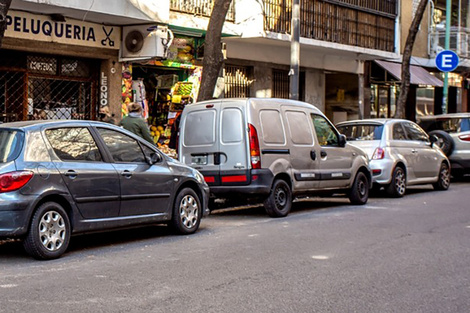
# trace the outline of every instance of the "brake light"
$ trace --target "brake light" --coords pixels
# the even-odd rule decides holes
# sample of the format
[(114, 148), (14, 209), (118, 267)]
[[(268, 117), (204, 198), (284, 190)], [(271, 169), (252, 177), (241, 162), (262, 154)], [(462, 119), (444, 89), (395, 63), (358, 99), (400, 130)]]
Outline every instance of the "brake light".
[(379, 147), (380, 148), (376, 148), (372, 157), (373, 160), (382, 159), (385, 157), (385, 151), (384, 149)]
[(256, 129), (252, 124), (248, 124), (249, 130), (250, 149), (251, 163), (252, 169), (260, 169), (261, 167), (261, 162), (259, 144), (258, 135)]
[(33, 172), (27, 171), (17, 171), (13, 172), (7, 173), (0, 175), (0, 192), (8, 192), (17, 190), (26, 185), (33, 176)]
[(470, 142), (470, 135), (466, 134), (468, 135), (462, 135), (458, 136), (460, 140), (465, 141), (466, 141)]

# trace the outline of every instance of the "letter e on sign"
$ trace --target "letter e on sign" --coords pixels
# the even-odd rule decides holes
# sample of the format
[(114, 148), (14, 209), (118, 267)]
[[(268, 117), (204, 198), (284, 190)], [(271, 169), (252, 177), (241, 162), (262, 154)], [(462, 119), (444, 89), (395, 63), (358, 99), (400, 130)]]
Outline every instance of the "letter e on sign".
[(459, 58), (455, 52), (448, 50), (444, 50), (437, 54), (435, 62), (436, 62), (436, 66), (440, 71), (445, 72), (449, 72), (455, 70), (459, 64)]

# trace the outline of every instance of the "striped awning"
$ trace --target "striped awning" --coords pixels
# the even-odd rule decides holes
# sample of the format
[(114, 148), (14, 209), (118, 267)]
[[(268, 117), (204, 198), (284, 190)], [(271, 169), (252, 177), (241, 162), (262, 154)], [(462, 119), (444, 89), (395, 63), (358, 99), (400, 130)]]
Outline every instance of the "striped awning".
[[(432, 75), (425, 69), (419, 66), (415, 65), (410, 65), (410, 84), (423, 85), (429, 85), (439, 87), (443, 87), (443, 82), (438, 78)], [(379, 60), (374, 61), (384, 69), (392, 75), (398, 80), (401, 81), (401, 68), (402, 64), (400, 63), (391, 62)]]

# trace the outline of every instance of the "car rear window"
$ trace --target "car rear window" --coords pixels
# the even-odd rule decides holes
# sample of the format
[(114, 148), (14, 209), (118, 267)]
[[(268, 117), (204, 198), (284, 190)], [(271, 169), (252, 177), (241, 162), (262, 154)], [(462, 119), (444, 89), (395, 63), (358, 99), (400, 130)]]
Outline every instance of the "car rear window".
[(0, 162), (3, 163), (9, 162), (17, 158), (22, 148), (24, 140), (24, 133), (20, 131), (4, 129), (5, 130), (0, 130)]
[(355, 140), (380, 140), (382, 136), (383, 130), (383, 125), (365, 124), (359, 125), (342, 125), (337, 127), (338, 131), (346, 136), (348, 140), (352, 141)]
[(420, 123), (420, 126), (427, 132), (435, 130), (443, 130), (449, 133), (457, 133), (465, 131), (470, 131), (470, 119), (466, 118), (439, 118), (435, 120), (425, 120)]

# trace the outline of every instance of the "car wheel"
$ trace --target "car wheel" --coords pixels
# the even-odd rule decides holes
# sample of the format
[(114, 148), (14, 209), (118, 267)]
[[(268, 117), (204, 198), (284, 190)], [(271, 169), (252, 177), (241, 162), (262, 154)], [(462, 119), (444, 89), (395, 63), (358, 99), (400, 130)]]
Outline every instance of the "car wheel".
[(440, 168), (438, 180), (437, 182), (433, 184), (434, 189), (439, 190), (446, 190), (449, 188), (450, 184), (450, 174), (449, 167), (446, 163), (442, 163)]
[(178, 194), (175, 200), (172, 219), (171, 223), (173, 227), (178, 233), (183, 234), (191, 234), (195, 232), (199, 227), (201, 219), (202, 212), (201, 208), (201, 204), (199, 198), (193, 189), (189, 188), (183, 188)]
[(54, 202), (46, 202), (40, 206), (33, 215), (27, 235), (23, 242), (24, 247), (27, 253), (37, 259), (54, 259), (60, 257), (66, 250), (70, 241), (71, 229), (69, 218), (62, 206)]
[(289, 185), (285, 181), (281, 179), (274, 180), (274, 182), (269, 196), (265, 199), (264, 204), (265, 209), (267, 213), (270, 217), (283, 217), (287, 216), (291, 209), (292, 205), (292, 193)]
[(392, 178), (390, 184), (386, 187), (386, 191), (389, 196), (398, 198), (399, 197), (403, 197), (405, 193), (406, 189), (406, 176), (405, 172), (402, 167), (397, 166), (394, 170), (392, 176)]
[(367, 203), (369, 195), (369, 181), (365, 174), (362, 172), (358, 172), (355, 178), (352, 186), (349, 193), (349, 199), (351, 203), (351, 204), (358, 205), (362, 205), (366, 203)]
[(429, 132), (429, 136), (433, 136), (437, 137), (437, 141), (435, 143), (443, 152), (446, 156), (448, 156), (453, 152), (454, 146), (454, 141), (452, 137), (446, 132), (441, 130), (436, 130)]

